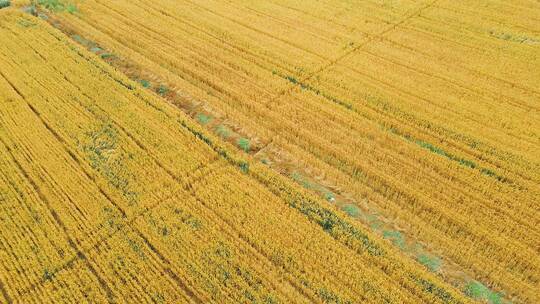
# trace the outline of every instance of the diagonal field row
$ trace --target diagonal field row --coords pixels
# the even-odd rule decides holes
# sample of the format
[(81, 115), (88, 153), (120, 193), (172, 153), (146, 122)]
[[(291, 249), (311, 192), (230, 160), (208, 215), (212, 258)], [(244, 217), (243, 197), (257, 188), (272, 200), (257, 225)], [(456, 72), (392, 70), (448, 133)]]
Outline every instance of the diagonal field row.
[(117, 72), (94, 55), (69, 41), (68, 37), (39, 19), (12, 10), (0, 13), (0, 273), (0, 301), (10, 303), (79, 303), (83, 302), (170, 303), (240, 303), (253, 301), (271, 303), (375, 302), (418, 303), (468, 303), (459, 291), (417, 266), (343, 213), (260, 164), (239, 157), (232, 146), (208, 133), (180, 111)]
[[(538, 75), (540, 39), (537, 31), (540, 21), (533, 14), (540, 7), (529, 2), (480, 1), (486, 5), (451, 1), (368, 1), (354, 5), (336, 1), (300, 2), (283, 0), (261, 1), (111, 1), (94, 0), (81, 3), (77, 14), (59, 14), (54, 18), (66, 29), (95, 42), (113, 53), (134, 63), (149, 75), (168, 84), (171, 90), (178, 91), (208, 106), (215, 117), (223, 117), (232, 128), (252, 139), (251, 152), (270, 146), (286, 153), (297, 168), (305, 168), (321, 182), (359, 202), (368, 200), (370, 209), (383, 215), (408, 235), (471, 277), (519, 302), (537, 302), (539, 297), (534, 291), (540, 281), (538, 187), (540, 180), (540, 147)], [(515, 10), (527, 6), (528, 13)]]

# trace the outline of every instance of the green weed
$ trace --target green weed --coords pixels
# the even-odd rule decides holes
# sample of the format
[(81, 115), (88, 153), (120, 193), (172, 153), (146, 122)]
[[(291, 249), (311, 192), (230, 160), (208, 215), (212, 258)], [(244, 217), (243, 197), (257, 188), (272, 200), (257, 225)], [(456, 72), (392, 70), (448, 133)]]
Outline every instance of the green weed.
[(494, 292), (487, 287), (481, 283), (476, 281), (471, 281), (466, 285), (465, 290), (465, 294), (474, 299), (481, 300), (487, 300), (491, 304), (499, 304), (503, 303), (503, 297), (501, 293)]
[(145, 88), (149, 88), (151, 87), (151, 83), (147, 80), (142, 79), (138, 82)]
[(78, 12), (78, 9), (76, 5), (72, 3), (67, 2), (63, 0), (32, 0), (31, 3), (31, 7), (41, 7), (53, 12), (63, 12), (65, 11), (69, 13), (74, 14)]
[(335, 194), (329, 191), (325, 190), (324, 193), (324, 197), (327, 201), (332, 202), (336, 201), (335, 200)]
[(49, 281), (53, 280), (54, 276), (55, 276), (54, 272), (50, 271), (49, 269), (45, 269), (43, 275), (43, 280), (45, 281)]
[(94, 53), (96, 53), (101, 51), (103, 50), (99, 47), (94, 47), (90, 48), (90, 51)]
[(68, 4), (66, 7), (66, 11), (71, 14), (74, 14), (78, 12), (78, 8), (73, 4)]
[(99, 56), (103, 59), (107, 59), (115, 57), (115, 55), (110, 53), (104, 53)]
[(401, 232), (392, 230), (387, 230), (383, 231), (383, 236), (385, 239), (389, 239), (392, 243), (401, 249), (404, 249), (405, 247), (405, 239)]
[(8, 7), (11, 5), (11, 1), (9, 0), (0, 0), (0, 9)]
[(227, 127), (223, 125), (218, 125), (216, 129), (216, 133), (221, 137), (226, 139), (227, 138), (230, 136), (231, 132)]
[(64, 3), (60, 0), (34, 0), (30, 2), (35, 6), (37, 7), (39, 6), (51, 11), (58, 12), (62, 11), (66, 8), (65, 7)]
[(249, 164), (246, 162), (241, 162), (240, 161), (239, 166), (242, 172), (247, 174), (249, 171)]
[(342, 210), (348, 214), (349, 216), (357, 218), (360, 214), (360, 210), (356, 205), (352, 204), (347, 204), (342, 207)]
[(420, 254), (417, 258), (418, 262), (425, 266), (432, 271), (435, 272), (439, 270), (441, 266), (442, 262), (438, 257), (426, 255), (427, 254)]
[(198, 122), (204, 125), (208, 124), (212, 119), (213, 118), (209, 116), (201, 113), (197, 114), (196, 118)]
[(250, 150), (250, 143), (249, 139), (245, 138), (240, 138), (237, 143), (240, 148), (246, 152), (249, 152)]
[(81, 44), (84, 45), (88, 44), (88, 41), (79, 35), (74, 34), (74, 35), (71, 36), (72, 39)]
[(164, 96), (169, 92), (169, 88), (168, 87), (164, 85), (160, 85), (157, 89), (156, 91), (159, 95)]
[(535, 38), (507, 33), (503, 32), (489, 31), (489, 34), (493, 37), (498, 39), (507, 41), (511, 42), (522, 43), (536, 44), (540, 42), (540, 40), (535, 39)]
[(357, 240), (362, 244), (362, 248), (355, 249), (361, 251), (365, 250), (370, 254), (374, 256), (381, 256), (385, 254), (384, 250), (372, 242), (368, 237), (355, 227), (351, 225), (333, 212), (316, 204), (311, 203), (309, 200), (293, 200), (288, 203), (291, 207), (296, 209), (323, 228), (324, 231), (336, 238), (346, 235), (351, 238), (348, 240)]
[(426, 292), (428, 292), (432, 294), (438, 298), (442, 300), (443, 303), (459, 303), (461, 302), (456, 299), (448, 292), (443, 288), (440, 287), (436, 285), (430, 281), (414, 276), (410, 277)]

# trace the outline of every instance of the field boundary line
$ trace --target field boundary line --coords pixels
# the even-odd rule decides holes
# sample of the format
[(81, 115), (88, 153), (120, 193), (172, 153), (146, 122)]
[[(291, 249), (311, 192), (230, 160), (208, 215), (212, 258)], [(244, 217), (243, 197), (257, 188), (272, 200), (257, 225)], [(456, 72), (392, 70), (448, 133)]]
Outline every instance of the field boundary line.
[[(62, 229), (70, 247), (74, 250), (77, 256), (82, 259), (86, 266), (92, 273), (94, 275), (105, 292), (109, 301), (113, 303), (114, 295), (111, 288), (99, 274), (95, 268), (91, 265), (86, 257), (77, 244), (73, 240), (69, 234), (65, 224), (58, 215), (55, 209), (51, 205), (49, 200), (43, 193), (32, 177), (26, 172), (20, 163), (15, 157), (11, 149), (1, 137), (0, 141), (7, 149), (7, 151), (13, 161), (16, 165), (18, 169), (24, 177), (30, 184), (40, 199), (46, 206), (58, 226)], [(6, 78), (4, 74), (0, 71), (1, 75), (18, 94), (31, 110), (41, 121), (42, 119), (39, 115), (26, 99), (26, 98), (16, 87), (10, 80)], [(48, 125), (44, 126), (50, 131), (51, 131)], [(74, 204), (69, 197), (68, 198), (71, 204)]]
[[(479, 16), (492, 22), (495, 23), (501, 24), (508, 27), (513, 27), (517, 29), (528, 31), (536, 34), (540, 34), (540, 31), (517, 24), (507, 23), (509, 22), (502, 19), (497, 19), (498, 16), (487, 14), (485, 10), (480, 9), (472, 10), (471, 9), (459, 11), (453, 7), (448, 7), (441, 5), (437, 5), (436, 7), (443, 10), (450, 11), (454, 13), (457, 13), (470, 16)], [(529, 16), (529, 20), (534, 20), (535, 22), (539, 22), (539, 19), (534, 19)], [(526, 10), (532, 10), (535, 8), (530, 7)], [(509, 4), (505, 0), (504, 4)], [(524, 8), (520, 9), (524, 11)]]
[[(502, 79), (492, 75), (481, 72), (481, 71), (472, 69), (469, 67), (463, 65), (459, 62), (454, 65), (463, 70), (468, 72), (477, 77), (481, 77), (494, 80), (516, 88), (524, 92), (528, 93), (532, 95), (538, 95), (538, 93), (534, 91), (530, 91), (528, 88), (522, 87), (507, 80)], [(436, 59), (431, 54), (415, 48), (411, 46), (405, 45), (397, 41), (391, 40), (393, 39), (383, 37), (383, 40), (399, 48), (412, 52), (419, 54), (435, 61)], [(540, 108), (536, 108), (533, 106), (526, 105), (519, 102), (520, 100), (515, 97), (511, 96), (504, 96), (507, 98), (516, 100), (514, 102), (518, 104), (519, 106), (539, 110)], [(438, 64), (451, 69), (452, 65), (445, 61), (437, 61)], [(377, 55), (389, 61), (392, 60), (383, 56)], [(434, 39), (441, 40), (435, 36)], [(361, 50), (364, 52), (368, 52), (367, 50)]]
[[(52, 216), (57, 225), (63, 230), (65, 239), (66, 239), (69, 245), (74, 251), (79, 260), (80, 258), (96, 278), (103, 289), (105, 291), (110, 302), (114, 300), (114, 295), (111, 289), (97, 272), (93, 266), (89, 263), (84, 254), (75, 243), (69, 234), (64, 222), (60, 218), (55, 209), (51, 206), (50, 202), (43, 193), (40, 188), (25, 170), (20, 163), (15, 157), (10, 147), (0, 137), (0, 141), (7, 149), (8, 153), (18, 169), (37, 194), (40, 199), (45, 205)], [(47, 282), (47, 279), (43, 278), (42, 282)], [(33, 289), (34, 284), (32, 284), (29, 289)], [(37, 285), (41, 285), (38, 280)], [(71, 260), (67, 263), (71, 262)]]
[[(110, 302), (113, 302), (114, 296), (112, 290), (89, 261), (85, 254), (91, 250), (98, 247), (118, 232), (127, 227), (134, 230), (157, 255), (167, 267), (171, 264), (168, 260), (164, 259), (162, 254), (155, 250), (155, 246), (151, 245), (144, 235), (130, 224), (134, 221), (150, 211), (158, 207), (163, 201), (167, 201), (182, 191), (189, 191), (175, 178), (176, 182), (181, 186), (181, 190), (176, 191), (167, 198), (159, 201), (143, 212), (135, 216), (114, 232), (98, 241), (92, 246), (86, 249), (80, 249), (69, 235), (66, 227), (55, 210), (51, 208), (49, 201), (45, 198), (37, 186), (20, 165), (16, 159), (12, 156), (13, 162), (14, 160), (25, 177), (31, 184), (40, 198), (47, 206), (52, 216), (59, 226), (63, 229), (69, 244), (75, 251), (76, 255), (66, 263), (55, 269), (55, 274), (64, 269), (77, 260), (81, 260), (97, 279), (99, 283), (106, 292)], [(52, 128), (48, 124), (41, 116), (37, 110), (28, 102), (23, 94), (7, 79), (8, 82), (24, 101), (31, 110), (53, 136), (64, 148), (64, 149), (81, 169), (84, 174), (90, 179), (109, 202), (122, 214), (123, 218), (127, 218), (127, 214), (125, 210), (112, 200), (99, 185), (93, 176), (87, 172), (85, 168), (81, 165), (80, 161), (72, 151), (66, 147), (66, 141)], [(193, 294), (198, 303), (204, 303), (195, 293), (187, 288), (185, 284), (180, 281), (177, 276), (173, 277), (171, 277), (186, 293), (190, 298)], [(40, 280), (20, 293), (26, 294), (45, 284), (48, 280)], [(115, 121), (115, 124), (125, 132), (131, 140), (138, 144), (136, 140), (120, 126)], [(217, 160), (213, 161), (198, 169), (201, 170), (217, 162)], [(11, 151), (0, 137), (2, 143), (8, 150), (11, 155)], [(157, 165), (170, 174), (161, 164)], [(198, 177), (197, 181), (205, 176)], [(170, 270), (165, 269), (168, 274)], [(142, 150), (150, 154), (147, 150)], [(76, 204), (70, 200), (71, 204)]]
[(183, 0), (185, 1), (190, 3), (190, 4), (200, 8), (213, 14), (220, 17), (230, 21), (255, 32), (264, 35), (281, 42), (294, 47), (297, 49), (307, 53), (324, 60), (331, 60), (331, 59), (307, 49), (297, 45), (279, 37), (271, 35), (262, 30), (249, 26), (249, 25), (234, 19), (230, 17), (225, 16), (195, 2), (188, 0)]
[[(454, 40), (433, 32), (430, 32), (424, 29), (420, 28), (410, 27), (406, 27), (406, 29), (426, 35), (432, 37), (434, 40), (445, 41), (451, 44), (459, 45), (459, 46), (470, 49), (485, 53), (492, 50), (489, 48), (483, 48), (476, 46), (464, 43)], [(515, 87), (527, 92), (533, 94), (537, 96), (540, 95), (540, 91), (538, 91), (530, 87), (521, 85), (522, 84), (512, 82), (509, 80), (500, 78), (497, 76), (477, 70), (472, 70), (465, 66), (459, 66), (461, 67), (479, 74), (485, 77), (492, 78), (505, 83), (513, 87)], [(512, 58), (512, 57), (505, 55), (505, 57)], [(387, 37), (386, 40), (390, 40)]]
[[(402, 63), (392, 58), (390, 58), (380, 55), (368, 50), (360, 49), (359, 51), (363, 53), (368, 54), (381, 60), (393, 65), (400, 66), (431, 78), (437, 79), (466, 91), (470, 92), (478, 96), (491, 103), (498, 101), (494, 95), (487, 95), (484, 90), (475, 89), (474, 87), (469, 87), (465, 85), (446, 77), (440, 75), (434, 74), (429, 73), (429, 72), (404, 63)], [(535, 107), (524, 104), (521, 102), (517, 101), (515, 97), (511, 96), (507, 96), (503, 95), (508, 102), (513, 106), (517, 108), (521, 108), (523, 110), (533, 110), (538, 111), (540, 108)], [(351, 67), (347, 66), (346, 68), (354, 69)], [(443, 64), (443, 66), (448, 66), (447, 64)]]
[[(374, 83), (387, 87), (391, 88), (393, 92), (399, 93), (410, 96), (425, 103), (428, 103), (438, 108), (442, 111), (450, 112), (454, 115), (461, 115), (461, 113), (455, 111), (448, 107), (444, 107), (443, 105), (435, 105), (427, 98), (410, 91), (408, 91), (393, 84), (389, 82), (379, 79), (372, 75), (361, 72), (358, 68), (347, 66), (346, 69), (353, 72), (358, 75), (369, 79)], [(507, 136), (527, 143), (532, 145), (536, 144), (528, 139), (522, 138), (515, 134), (509, 134), (500, 129), (494, 129)], [(481, 123), (473, 118), (469, 117), (463, 117), (462, 115), (461, 119), (467, 120), (481, 125)], [(411, 70), (430, 76), (429, 74), (420, 71), (412, 67)], [(455, 86), (460, 86), (449, 81), (445, 82)], [(467, 88), (463, 89), (470, 91), (477, 95), (479, 94)], [(396, 64), (396, 65), (404, 66), (400, 64)], [(442, 77), (441, 80), (445, 80)], [(379, 56), (375, 56), (379, 58)]]
[[(364, 47), (369, 43), (375, 40), (380, 39), (387, 33), (394, 30), (400, 26), (404, 23), (420, 14), (423, 11), (430, 8), (435, 5), (438, 0), (434, 0), (429, 3), (416, 10), (409, 14), (399, 21), (391, 25), (384, 29), (380, 32), (373, 35), (369, 35), (367, 39), (356, 46), (350, 50), (345, 52), (339, 56), (333, 59), (328, 63), (318, 68), (313, 72), (309, 75), (300, 80), (300, 82), (304, 82), (312, 78), (321, 73), (325, 70), (336, 64), (340, 61), (346, 58), (360, 49)], [(298, 84), (292, 84), (287, 88), (283, 90), (266, 102), (266, 104), (271, 104), (277, 99), (283, 96), (290, 94)]]

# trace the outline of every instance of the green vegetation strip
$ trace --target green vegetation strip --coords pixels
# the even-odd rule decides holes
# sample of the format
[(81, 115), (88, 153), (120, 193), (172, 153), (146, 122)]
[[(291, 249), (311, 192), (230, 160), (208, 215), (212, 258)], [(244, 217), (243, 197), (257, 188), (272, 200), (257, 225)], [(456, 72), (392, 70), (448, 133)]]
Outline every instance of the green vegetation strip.
[[(337, 214), (332, 210), (321, 205), (318, 201), (299, 191), (280, 175), (266, 169), (258, 170), (250, 170), (250, 162), (236, 156), (235, 151), (229, 152), (220, 143), (214, 141), (204, 130), (184, 118), (176, 117), (180, 125), (206, 144), (220, 156), (246, 174), (250, 175), (263, 184), (272, 192), (286, 201), (289, 206), (297, 210), (308, 218), (312, 222), (316, 223), (327, 233), (342, 244), (358, 253), (367, 253), (372, 256), (385, 257), (386, 252), (357, 227)], [(107, 157), (103, 155), (104, 149), (114, 148), (115, 132), (105, 125), (103, 129), (87, 134), (91, 142), (84, 146), (87, 156), (94, 161), (94, 165), (103, 173), (114, 180), (119, 180), (115, 174), (109, 174), (109, 166)], [(460, 303), (460, 301), (454, 298), (442, 288), (429, 281), (417, 278), (411, 274), (412, 279), (420, 286), (449, 303)], [(219, 124), (215, 130), (220, 137), (229, 137), (230, 130)], [(334, 295), (326, 290), (320, 290), (319, 295), (331, 301), (337, 300)], [(73, 39), (88, 47), (89, 41), (73, 34)], [(168, 91), (167, 87), (160, 85), (155, 92), (161, 95), (166, 95)], [(249, 140), (236, 142), (244, 150), (248, 150)], [(325, 190), (325, 196), (326, 200), (334, 200), (335, 196), (331, 191)], [(149, 104), (154, 108), (172, 118), (171, 115), (156, 105)], [(358, 210), (350, 207), (349, 213), (355, 214)], [(133, 85), (121, 83), (132, 91)], [(113, 184), (118, 186), (129, 185), (128, 183)], [(147, 82), (139, 82), (142, 86), (147, 87)], [(198, 120), (206, 121), (204, 117), (198, 117)], [(303, 88), (314, 89), (303, 84)], [(105, 136), (106, 140), (101, 140), (101, 134)], [(131, 194), (126, 186), (126, 194)], [(325, 188), (318, 187), (319, 191)], [(294, 78), (289, 80), (297, 82)], [(384, 267), (382, 271), (388, 271)]]
[[(383, 231), (383, 221), (379, 220), (379, 215), (374, 213), (370, 214), (364, 214), (355, 204), (349, 203), (342, 205), (341, 210), (348, 214), (349, 216), (366, 221), (375, 232), (382, 233), (383, 238), (388, 240), (402, 251), (412, 254), (418, 262), (432, 272), (438, 272), (442, 266), (442, 261), (439, 257), (424, 252), (421, 244), (416, 243), (408, 247), (406, 244), (406, 237), (399, 231), (389, 229)], [(502, 293), (494, 292), (479, 282), (475, 281), (471, 281), (465, 287), (464, 294), (474, 299), (479, 300), (486, 301), (491, 304), (507, 304), (511, 302), (504, 300)], [(449, 293), (427, 281), (415, 277), (415, 280), (424, 290), (433, 294), (447, 303), (452, 303), (453, 299)], [(289, 177), (306, 189), (314, 191), (326, 198), (325, 188), (310, 181), (297, 172), (293, 172)], [(335, 226), (334, 217), (329, 215), (316, 219), (321, 227), (326, 231), (331, 231)], [(309, 208), (296, 206), (293, 202), (292, 206), (308, 216), (310, 219), (314, 218), (313, 211)], [(374, 255), (378, 255), (377, 251), (367, 251)], [(314, 212), (319, 214), (325, 214), (324, 210), (323, 212)], [(369, 248), (369, 244), (363, 244)]]
[(46, 9), (50, 11), (58, 13), (59, 12), (67, 12), (73, 14), (78, 12), (78, 8), (75, 4), (68, 1), (58, 0), (31, 0), (31, 6), (35, 12), (35, 10), (38, 7)]

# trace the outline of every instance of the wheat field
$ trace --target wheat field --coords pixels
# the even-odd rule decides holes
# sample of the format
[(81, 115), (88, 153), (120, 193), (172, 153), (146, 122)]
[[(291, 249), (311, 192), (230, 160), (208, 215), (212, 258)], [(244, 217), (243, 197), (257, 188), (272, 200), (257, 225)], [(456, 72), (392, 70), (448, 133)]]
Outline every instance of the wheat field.
[(540, 301), (540, 103), (540, 5), (533, 1), (292, 1), (87, 0), (83, 1), (13, 1), (13, 7), (0, 10), (1, 181), (1, 250), (0, 290), (8, 303), (48, 302), (209, 303), (319, 303), (536, 303)]

